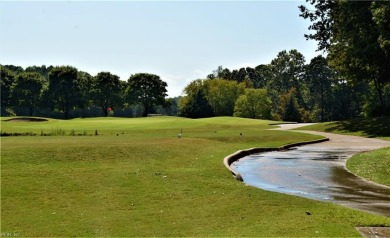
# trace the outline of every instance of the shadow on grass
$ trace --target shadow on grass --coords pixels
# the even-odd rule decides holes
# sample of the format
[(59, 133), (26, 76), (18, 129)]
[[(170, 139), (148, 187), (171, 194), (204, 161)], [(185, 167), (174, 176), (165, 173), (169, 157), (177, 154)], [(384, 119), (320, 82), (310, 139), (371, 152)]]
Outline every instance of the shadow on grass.
[(325, 130), (327, 132), (341, 131), (346, 132), (359, 132), (364, 134), (364, 136), (371, 137), (390, 137), (390, 117), (384, 117), (382, 118), (357, 119), (349, 121), (344, 121), (336, 122), (328, 124)]

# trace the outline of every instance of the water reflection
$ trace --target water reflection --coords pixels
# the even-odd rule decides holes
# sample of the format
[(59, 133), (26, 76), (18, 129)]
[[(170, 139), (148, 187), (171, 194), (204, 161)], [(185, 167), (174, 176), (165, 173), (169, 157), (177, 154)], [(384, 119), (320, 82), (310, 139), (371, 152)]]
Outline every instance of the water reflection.
[(250, 185), (271, 191), (286, 193), (313, 199), (332, 202), (350, 207), (384, 215), (390, 217), (390, 188), (374, 184), (353, 175), (344, 168), (345, 160), (358, 151), (357, 149), (334, 148), (324, 151), (323, 147), (317, 147), (309, 145), (286, 151), (281, 151), (267, 152), (255, 155), (248, 156), (236, 162), (231, 165), (242, 175), (244, 182)]

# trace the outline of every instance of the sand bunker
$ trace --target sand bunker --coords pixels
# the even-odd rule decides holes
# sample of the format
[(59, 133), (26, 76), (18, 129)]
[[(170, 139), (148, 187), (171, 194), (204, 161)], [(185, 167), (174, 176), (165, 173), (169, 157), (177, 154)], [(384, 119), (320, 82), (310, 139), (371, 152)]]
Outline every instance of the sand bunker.
[(42, 118), (25, 117), (22, 117), (18, 118), (12, 118), (4, 121), (11, 122), (44, 122), (49, 120)]

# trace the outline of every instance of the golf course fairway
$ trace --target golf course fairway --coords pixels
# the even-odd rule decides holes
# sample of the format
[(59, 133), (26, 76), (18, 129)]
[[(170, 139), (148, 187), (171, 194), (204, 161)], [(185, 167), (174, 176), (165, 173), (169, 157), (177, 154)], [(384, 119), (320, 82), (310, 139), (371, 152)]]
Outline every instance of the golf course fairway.
[(128, 118), (94, 118), (63, 120), (49, 119), (40, 121), (12, 120), (2, 117), (1, 122), (1, 133), (5, 135), (18, 135), (27, 133), (34, 136), (1, 136), (1, 233), (22, 236), (43, 236), (47, 237), (70, 236), (250, 236), (288, 236), (292, 237), (359, 236), (355, 226), (390, 226), (390, 218), (371, 214), (328, 203), (282, 194), (264, 191), (235, 180), (223, 164), (223, 157), (238, 150), (254, 147), (278, 147), (286, 144), (322, 138), (304, 133), (269, 130), (271, 121), (224, 117), (201, 119), (188, 119), (176, 117)]

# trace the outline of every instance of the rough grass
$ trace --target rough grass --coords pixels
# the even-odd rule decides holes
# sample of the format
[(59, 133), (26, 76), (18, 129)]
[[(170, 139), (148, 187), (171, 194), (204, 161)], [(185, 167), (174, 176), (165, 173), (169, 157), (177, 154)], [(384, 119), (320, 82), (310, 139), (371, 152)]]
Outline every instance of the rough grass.
[[(390, 226), (390, 219), (331, 204), (288, 195), (269, 192), (248, 186), (235, 180), (223, 165), (222, 158), (239, 149), (254, 147), (274, 147), (293, 142), (314, 139), (319, 137), (304, 134), (265, 130), (269, 127), (265, 121), (230, 118), (218, 118), (194, 120), (172, 117), (162, 118), (128, 119), (104, 118), (67, 120), (50, 120), (46, 123), (2, 122), (2, 128), (10, 132), (28, 130), (45, 130), (55, 126), (68, 130), (73, 129), (77, 131), (97, 129), (101, 134), (97, 136), (1, 137), (1, 231), (26, 236), (239, 236), (358, 236), (355, 226)], [(178, 139), (176, 134), (183, 130), (183, 138)], [(305, 215), (308, 209), (313, 215)]]
[[(386, 117), (383, 118), (359, 119), (348, 121), (321, 123), (306, 127), (300, 128), (298, 129), (313, 130), (335, 133), (369, 137), (374, 137), (386, 140), (390, 140), (390, 117)], [(382, 184), (390, 186), (390, 147), (382, 149), (358, 154), (354, 156), (347, 161), (347, 168), (355, 174), (369, 180)]]

